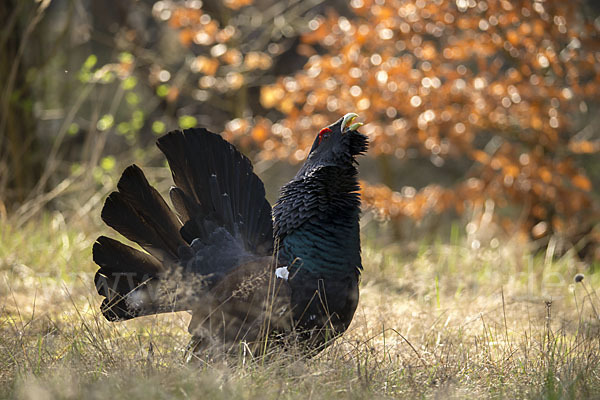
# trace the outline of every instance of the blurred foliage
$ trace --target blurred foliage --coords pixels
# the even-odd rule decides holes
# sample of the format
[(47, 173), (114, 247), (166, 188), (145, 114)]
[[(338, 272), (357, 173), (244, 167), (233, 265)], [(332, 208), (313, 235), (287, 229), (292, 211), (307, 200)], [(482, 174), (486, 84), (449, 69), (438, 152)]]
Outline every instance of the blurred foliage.
[[(281, 139), (265, 156), (277, 156), (281, 147), (294, 157), (294, 148), (304, 149), (310, 139), (304, 130), (313, 131), (346, 110), (357, 110), (368, 123), (363, 129), (371, 138), (372, 156), (390, 155), (402, 159), (416, 153), (429, 157), (432, 164), (440, 168), (452, 158), (472, 160), (460, 180), (451, 186), (432, 184), (417, 190), (408, 186), (398, 193), (385, 185), (364, 185), (364, 199), (387, 217), (421, 219), (424, 215), (454, 209), (459, 215), (470, 209), (478, 220), (486, 216), (485, 208), (498, 209), (491, 214), (507, 233), (522, 232), (536, 240), (556, 233), (575, 241), (591, 231), (599, 219), (597, 199), (592, 193), (593, 185), (584, 166), (585, 155), (597, 153), (600, 147), (599, 123), (588, 110), (597, 108), (600, 97), (600, 19), (590, 17), (585, 2), (533, 1), (381, 1), (353, 0), (351, 4), (356, 15), (350, 19), (332, 12), (310, 22), (311, 31), (302, 38), (311, 57), (302, 72), (263, 88), (260, 99), (266, 107), (276, 107), (288, 116), (282, 125), (293, 133), (290, 138), (294, 145)], [(600, 237), (596, 231), (592, 239), (598, 243)]]
[[(594, 1), (416, 0), (405, 1), (239, 0), (156, 0), (90, 2), (82, 0), (30, 1), (29, 15), (23, 6), (4, 10), (10, 18), (23, 18), (22, 25), (6, 25), (5, 33), (21, 32), (22, 59), (5, 57), (4, 71), (19, 62), (17, 70), (25, 76), (23, 104), (30, 104), (27, 155), (42, 161), (36, 169), (14, 162), (10, 168), (6, 149), (0, 155), (0, 199), (28, 217), (33, 211), (20, 205), (25, 197), (47, 203), (57, 198), (52, 192), (64, 182), (86, 181), (106, 190), (123, 160), (152, 163), (153, 153), (144, 152), (157, 136), (177, 127), (203, 126), (219, 132), (264, 166), (303, 161), (317, 131), (346, 112), (358, 112), (366, 124), (361, 130), (371, 138), (371, 150), (363, 168), (363, 199), (382, 219), (418, 225), (428, 218), (449, 214), (467, 221), (467, 234), (474, 235), (492, 225), (511, 235), (517, 234), (546, 246), (552, 237), (560, 237), (584, 256), (597, 258), (598, 188), (600, 177), (599, 149), (600, 21)], [(22, 185), (6, 179), (8, 169), (28, 177), (30, 184), (16, 197), (4, 188)], [(19, 141), (2, 125), (2, 145)]]
[[(1, 68), (9, 78), (3, 92), (3, 107), (0, 117), (0, 212), (6, 209), (24, 220), (57, 199), (58, 195), (47, 195), (62, 183), (88, 182), (103, 185), (112, 180), (113, 168), (107, 169), (106, 156), (141, 162), (156, 155), (145, 151), (157, 136), (176, 128), (187, 128), (200, 125), (219, 132), (232, 119), (266, 112), (259, 103), (260, 86), (274, 81), (275, 74), (299, 70), (305, 60), (292, 50), (307, 25), (320, 11), (322, 0), (252, 1), (143, 1), (28, 0), (23, 2), (11, 1), (0, 9), (0, 14), (9, 21), (0, 34)], [(241, 140), (237, 143), (246, 151), (253, 151), (254, 142)], [(13, 104), (11, 99), (23, 97), (21, 102)], [(60, 190), (61, 195), (73, 191)], [(281, 117), (276, 111), (270, 116)], [(77, 200), (69, 205), (76, 208)]]

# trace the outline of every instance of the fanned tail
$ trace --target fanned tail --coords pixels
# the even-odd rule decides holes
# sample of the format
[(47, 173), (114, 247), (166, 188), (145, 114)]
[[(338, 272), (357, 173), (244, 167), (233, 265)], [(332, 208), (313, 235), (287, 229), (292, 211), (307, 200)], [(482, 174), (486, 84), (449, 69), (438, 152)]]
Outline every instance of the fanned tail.
[(204, 242), (210, 241), (211, 230), (206, 228), (207, 222), (224, 228), (235, 238), (239, 238), (247, 252), (257, 255), (271, 255), (273, 248), (273, 241), (271, 207), (265, 197), (264, 185), (254, 172), (251, 162), (233, 146), (218, 135), (201, 128), (170, 132), (158, 140), (158, 146), (167, 158), (176, 187), (172, 188), (170, 195), (176, 210), (185, 223), (181, 231), (182, 235), (189, 244), (196, 238)]
[(172, 211), (158, 192), (148, 182), (140, 168), (134, 165), (125, 169), (117, 186), (118, 190), (108, 195), (101, 215), (104, 222), (130, 240), (140, 245), (145, 253), (102, 235), (93, 246), (93, 259), (101, 267), (94, 277), (98, 293), (105, 297), (100, 310), (108, 320), (121, 320), (149, 314), (190, 309), (198, 298), (198, 293), (213, 285), (228, 272), (252, 258), (271, 254), (273, 247), (271, 208), (265, 197), (264, 185), (255, 174), (249, 160), (219, 136), (202, 129), (171, 132), (158, 140), (158, 146), (168, 159), (176, 186), (171, 189), (170, 196), (179, 217)]
[(147, 253), (142, 252), (104, 236), (99, 237), (93, 247), (93, 259), (100, 267), (95, 277), (95, 283), (99, 294), (105, 297), (101, 307), (102, 314), (109, 320), (118, 320), (162, 312), (184, 309), (183, 304), (178, 304), (175, 298), (168, 300), (165, 285), (157, 278), (167, 278), (178, 269), (179, 254), (190, 248), (178, 232), (182, 225), (157, 191), (150, 185), (139, 167), (132, 165), (125, 169), (117, 185), (118, 191), (111, 193), (104, 204), (101, 216), (106, 223), (127, 238), (139, 244)]
[(160, 261), (166, 264), (175, 264), (179, 258), (180, 249), (188, 246), (179, 233), (182, 224), (171, 210), (158, 192), (150, 185), (139, 167), (132, 165), (125, 169), (117, 185), (118, 191), (110, 194), (105, 203), (101, 215), (104, 222), (130, 240), (135, 242)]

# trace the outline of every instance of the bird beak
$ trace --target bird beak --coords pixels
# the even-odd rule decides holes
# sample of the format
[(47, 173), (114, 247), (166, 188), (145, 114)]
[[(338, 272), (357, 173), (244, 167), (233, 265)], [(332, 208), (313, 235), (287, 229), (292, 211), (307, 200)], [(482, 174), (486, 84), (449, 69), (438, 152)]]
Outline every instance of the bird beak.
[(351, 125), (350, 125), (353, 121), (355, 119), (359, 116), (355, 113), (347, 113), (343, 118), (341, 126), (342, 133), (344, 133), (347, 127), (349, 131), (353, 131), (357, 129), (364, 124), (358, 122)]
[(349, 128), (349, 130), (354, 131), (358, 129), (359, 127), (364, 125), (363, 123), (359, 122), (352, 124)]

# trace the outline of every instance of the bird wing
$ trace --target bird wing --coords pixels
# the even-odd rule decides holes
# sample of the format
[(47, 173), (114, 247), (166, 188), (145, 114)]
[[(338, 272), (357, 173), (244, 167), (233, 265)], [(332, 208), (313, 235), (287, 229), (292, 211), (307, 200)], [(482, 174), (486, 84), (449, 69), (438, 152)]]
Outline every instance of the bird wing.
[(213, 287), (203, 295), (202, 301), (197, 302), (192, 310), (192, 317), (188, 329), (196, 342), (195, 352), (210, 350), (218, 352), (236, 350), (236, 345), (243, 341), (254, 355), (263, 351), (267, 340), (273, 340), (273, 334), (289, 333), (294, 325), (292, 313), (290, 288), (286, 280), (277, 278), (272, 267), (273, 257), (263, 257), (244, 264), (229, 273)]

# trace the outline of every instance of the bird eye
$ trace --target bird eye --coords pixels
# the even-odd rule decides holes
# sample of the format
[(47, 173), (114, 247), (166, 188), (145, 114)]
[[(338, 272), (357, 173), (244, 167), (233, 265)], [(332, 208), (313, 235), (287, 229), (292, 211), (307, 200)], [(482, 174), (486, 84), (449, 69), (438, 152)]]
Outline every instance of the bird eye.
[(322, 141), (328, 139), (331, 129), (327, 128), (325, 128), (321, 130), (318, 135), (319, 137), (319, 143), (320, 145)]

